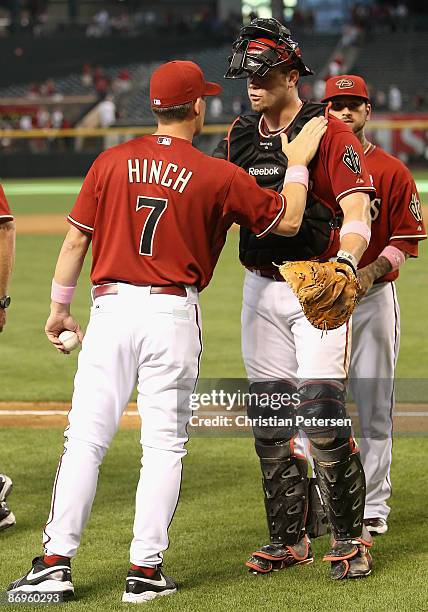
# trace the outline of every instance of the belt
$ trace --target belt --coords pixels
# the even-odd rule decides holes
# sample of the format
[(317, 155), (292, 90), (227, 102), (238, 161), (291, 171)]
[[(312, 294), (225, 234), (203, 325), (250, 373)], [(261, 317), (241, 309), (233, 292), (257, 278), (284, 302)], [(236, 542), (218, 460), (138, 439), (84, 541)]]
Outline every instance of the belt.
[[(187, 297), (187, 293), (185, 288), (177, 285), (167, 285), (163, 286), (151, 285), (142, 285), (145, 286), (150, 286), (150, 294), (158, 294), (173, 295), (183, 297)], [(118, 295), (118, 285), (115, 283), (110, 283), (108, 284), (100, 285), (96, 286), (93, 290), (93, 299), (103, 296), (108, 295)]]
[(277, 269), (270, 269), (262, 270), (258, 269), (246, 268), (250, 271), (261, 277), (267, 278), (280, 282), (284, 282), (284, 279)]

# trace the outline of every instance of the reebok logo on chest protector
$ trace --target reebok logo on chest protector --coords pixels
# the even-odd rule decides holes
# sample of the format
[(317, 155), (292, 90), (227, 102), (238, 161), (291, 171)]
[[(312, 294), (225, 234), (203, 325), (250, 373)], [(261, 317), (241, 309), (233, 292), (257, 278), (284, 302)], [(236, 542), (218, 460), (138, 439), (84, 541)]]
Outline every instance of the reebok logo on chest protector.
[(251, 167), (248, 169), (248, 173), (252, 176), (279, 176), (279, 168), (275, 166), (276, 167), (269, 167), (271, 168), (266, 167), (262, 168)]

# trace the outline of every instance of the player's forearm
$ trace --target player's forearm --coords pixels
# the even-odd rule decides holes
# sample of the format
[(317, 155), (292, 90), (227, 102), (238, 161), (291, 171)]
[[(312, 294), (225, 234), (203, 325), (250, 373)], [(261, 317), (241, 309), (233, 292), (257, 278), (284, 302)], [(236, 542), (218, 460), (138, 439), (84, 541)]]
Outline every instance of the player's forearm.
[(378, 279), (391, 272), (392, 268), (391, 264), (386, 257), (379, 256), (375, 261), (361, 269), (360, 272), (363, 272), (368, 275), (373, 279), (373, 282)]
[[(393, 267), (391, 263), (387, 257), (380, 255), (378, 258), (363, 268), (359, 269), (359, 274), (364, 274), (370, 277), (373, 282), (384, 276), (392, 271)], [(404, 253), (404, 258), (406, 259), (410, 256), (406, 253)]]
[(281, 193), (284, 197), (286, 202), (286, 209), (283, 217), (273, 232), (274, 233), (285, 236), (295, 236), (298, 232), (300, 228), (306, 204), (307, 190), (303, 184), (290, 182), (285, 185)]
[[(342, 227), (352, 223), (361, 224), (360, 227), (367, 227), (368, 230), (371, 226), (370, 209), (370, 200), (368, 194), (356, 192), (345, 197), (339, 202), (344, 214), (343, 223)], [(340, 246), (340, 250), (350, 253), (358, 263), (367, 248), (369, 240), (358, 233), (351, 232), (341, 236)], [(350, 224), (348, 227), (352, 227)]]
[[(64, 287), (74, 287), (77, 283), (84, 261), (91, 239), (89, 236), (72, 227), (69, 231), (62, 246), (57, 262), (54, 277), (56, 283)], [(51, 309), (61, 309), (59, 310), (69, 309), (69, 304), (62, 304), (52, 300)]]
[(15, 225), (13, 221), (9, 221), (0, 225), (0, 297), (6, 295), (11, 277), (15, 252)]

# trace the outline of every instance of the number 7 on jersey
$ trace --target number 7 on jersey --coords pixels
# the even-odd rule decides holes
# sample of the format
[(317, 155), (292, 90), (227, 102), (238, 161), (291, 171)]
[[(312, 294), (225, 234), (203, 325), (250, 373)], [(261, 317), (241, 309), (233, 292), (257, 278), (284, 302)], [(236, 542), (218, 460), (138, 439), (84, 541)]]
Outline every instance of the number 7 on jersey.
[(153, 252), (153, 243), (154, 237), (158, 223), (168, 204), (168, 200), (163, 198), (157, 198), (146, 196), (138, 196), (137, 201), (136, 210), (137, 212), (143, 208), (149, 208), (151, 210), (146, 219), (141, 235), (139, 253), (141, 255), (152, 256)]

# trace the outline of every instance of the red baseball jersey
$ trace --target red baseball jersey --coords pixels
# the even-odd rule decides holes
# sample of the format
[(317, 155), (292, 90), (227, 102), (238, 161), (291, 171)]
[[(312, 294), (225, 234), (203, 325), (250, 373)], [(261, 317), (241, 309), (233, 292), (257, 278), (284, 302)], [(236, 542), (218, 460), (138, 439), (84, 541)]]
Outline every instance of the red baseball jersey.
[[(371, 203), (372, 231), (370, 243), (361, 260), (359, 266), (361, 268), (376, 260), (383, 249), (388, 245), (394, 246), (413, 257), (418, 257), (418, 241), (428, 238), (424, 224), (420, 200), (413, 177), (405, 165), (399, 160), (373, 144), (369, 144), (365, 151), (366, 163), (376, 189), (376, 197)], [(393, 281), (400, 273), (396, 270), (375, 281), (378, 282)]]
[(67, 220), (82, 231), (92, 234), (92, 262), (91, 279), (94, 284), (121, 281), (137, 285), (166, 285), (170, 284), (195, 285), (200, 291), (209, 283), (229, 229), (233, 222), (247, 226), (261, 238), (274, 229), (282, 217), (285, 209), (284, 197), (274, 191), (262, 189), (245, 171), (226, 161), (210, 157), (197, 150), (189, 141), (168, 136), (150, 135), (135, 139), (105, 151), (95, 161), (85, 179), (79, 195)]
[(310, 166), (311, 189), (320, 201), (340, 214), (341, 210), (339, 204), (341, 199), (352, 193), (361, 191), (367, 193), (371, 198), (375, 198), (375, 190), (366, 165), (362, 146), (349, 127), (341, 121), (330, 115), (328, 129), (321, 142), (318, 152)]
[(0, 184), (0, 222), (4, 222), (6, 221), (13, 220), (13, 215), (12, 215), (5, 195), (2, 187)]

